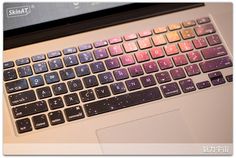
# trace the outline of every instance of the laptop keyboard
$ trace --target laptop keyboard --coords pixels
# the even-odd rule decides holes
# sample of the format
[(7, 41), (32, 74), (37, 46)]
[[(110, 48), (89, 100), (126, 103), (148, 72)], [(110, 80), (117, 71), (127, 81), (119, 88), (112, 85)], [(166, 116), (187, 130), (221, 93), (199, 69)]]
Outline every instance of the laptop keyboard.
[[(167, 98), (204, 89), (213, 86), (224, 84), (233, 80), (232, 74), (227, 76), (223, 76), (220, 70), (228, 67), (232, 67), (232, 62), (228, 54), (209, 17), (205, 17), (194, 20), (191, 20), (180, 23), (172, 24), (166, 27), (161, 27), (137, 33), (133, 33), (107, 40), (102, 40), (89, 44), (84, 44), (77, 47), (72, 47), (26, 58), (19, 59), (15, 61), (4, 62), (4, 81), (8, 99), (18, 133), (23, 133), (82, 119), (109, 112), (153, 101)], [(204, 80), (195, 84), (191, 78), (193, 76), (208, 74), (208, 80)]]

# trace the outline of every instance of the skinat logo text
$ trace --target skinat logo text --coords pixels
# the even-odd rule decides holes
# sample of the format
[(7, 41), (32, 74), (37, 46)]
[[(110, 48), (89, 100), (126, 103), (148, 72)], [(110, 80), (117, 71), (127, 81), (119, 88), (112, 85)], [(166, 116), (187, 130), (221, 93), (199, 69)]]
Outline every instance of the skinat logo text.
[(20, 7), (16, 7), (8, 8), (6, 9), (7, 15), (7, 17), (14, 17), (25, 16), (31, 13), (31, 9), (30, 6), (18, 6)]

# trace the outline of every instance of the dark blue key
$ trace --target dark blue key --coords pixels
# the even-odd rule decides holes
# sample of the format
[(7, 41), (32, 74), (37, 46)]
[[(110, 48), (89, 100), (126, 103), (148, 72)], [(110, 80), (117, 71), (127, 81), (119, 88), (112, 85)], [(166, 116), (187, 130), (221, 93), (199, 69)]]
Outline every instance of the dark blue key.
[(187, 79), (179, 81), (180, 86), (183, 92), (186, 93), (191, 92), (196, 90), (195, 86), (192, 80), (193, 79)]
[(36, 100), (36, 96), (34, 90), (27, 90), (29, 91), (18, 92), (20, 93), (15, 93), (11, 95), (10, 94), (8, 98), (11, 105), (12, 106), (21, 104), (34, 101)]
[(70, 47), (72, 48), (67, 48), (63, 50), (64, 55), (73, 54), (73, 53), (77, 53), (77, 49), (74, 47)]
[(198, 83), (195, 85), (199, 88), (197, 89), (202, 89), (206, 88), (211, 87), (211, 85), (209, 81), (203, 81)]
[(21, 133), (19, 134), (27, 132), (32, 131), (32, 126), (29, 118), (22, 118), (24, 119), (20, 119), (15, 122), (16, 124), (17, 129), (18, 133)]
[(33, 65), (34, 72), (37, 74), (40, 73), (47, 72), (48, 70), (46, 62), (39, 62), (41, 63), (37, 63)]
[(9, 62), (4, 62), (3, 65), (4, 70), (5, 69), (9, 68), (14, 67), (14, 62), (12, 61), (7, 61)]
[(84, 45), (79, 45), (79, 47), (78, 47), (80, 51), (83, 51), (92, 49), (92, 45), (90, 44), (82, 44)]
[(114, 80), (112, 76), (112, 73), (110, 72), (104, 72), (106, 73), (99, 74), (98, 77), (101, 84), (104, 84), (113, 82)]
[(23, 90), (28, 89), (28, 84), (26, 79), (20, 79), (18, 80), (17, 80), (5, 83), (5, 85), (7, 93), (10, 93), (19, 91)]
[(176, 80), (181, 79), (186, 77), (185, 73), (183, 69), (184, 68), (178, 68), (170, 70), (171, 75), (174, 80)]
[(50, 52), (47, 54), (48, 58), (53, 58), (61, 56), (61, 51), (57, 50), (58, 51), (54, 51)]
[(71, 92), (77, 91), (83, 89), (83, 87), (82, 83), (80, 79), (74, 79), (76, 80), (68, 81), (67, 83), (68, 87)]
[(36, 93), (37, 93), (39, 99), (47, 98), (52, 96), (51, 90), (49, 86), (47, 87), (45, 87), (36, 89)]
[(16, 65), (18, 66), (30, 63), (30, 59), (28, 58), (24, 58), (16, 60)]
[(70, 56), (65, 56), (63, 59), (66, 67), (73, 66), (78, 64), (78, 60), (76, 55), (68, 55)]
[(232, 75), (228, 75), (227, 74), (226, 79), (228, 82), (233, 82), (233, 75), (231, 74)]
[(211, 81), (214, 86), (222, 84), (226, 83), (225, 82), (225, 80), (221, 72), (219, 71), (211, 73), (209, 73), (208, 76), (209, 77)]
[(79, 92), (81, 100), (83, 101), (81, 102), (85, 102), (90, 101), (95, 99), (95, 94), (94, 96), (93, 90), (89, 89), (90, 90), (87, 90)]
[(78, 77), (85, 76), (85, 75), (89, 75), (90, 73), (90, 71), (88, 65), (83, 65), (75, 67), (75, 71)]
[(125, 86), (123, 82), (117, 82), (119, 83), (115, 83), (110, 85), (112, 92), (114, 95), (126, 92)]
[(64, 83), (60, 83), (52, 85), (52, 88), (54, 95), (59, 95), (64, 94), (68, 92), (67, 89), (66, 84)]
[(97, 76), (92, 75), (94, 76), (83, 77), (85, 78), (82, 79), (84, 84), (86, 88), (93, 87), (98, 85), (98, 81), (96, 77)]
[(46, 59), (46, 56), (44, 54), (41, 54), (33, 56), (31, 58), (33, 62), (41, 61)]
[(114, 73), (115, 78), (117, 81), (129, 78), (128, 72), (125, 68), (121, 68), (123, 69), (120, 69), (113, 71), (113, 75)]
[(93, 57), (91, 52), (82, 52), (84, 53), (79, 53), (78, 57), (79, 55), (79, 59), (81, 63), (85, 63), (88, 62), (93, 61)]
[(51, 70), (55, 70), (58, 69), (63, 68), (63, 65), (61, 59), (57, 58), (58, 59), (53, 59), (48, 62), (49, 64), (49, 66)]
[(153, 76), (154, 75), (146, 75), (148, 76), (144, 76), (140, 78), (141, 81), (144, 87), (148, 87), (151, 86), (156, 85), (156, 82)]
[(107, 46), (108, 44), (109, 43), (105, 40), (102, 40), (94, 42), (94, 47), (96, 48), (104, 46)]
[(181, 92), (177, 83), (175, 82), (167, 84), (164, 85), (161, 85), (160, 87), (164, 96), (165, 97), (169, 97), (181, 94)]
[(44, 81), (42, 76), (41, 75), (37, 75), (37, 76), (30, 77), (29, 79), (30, 85), (32, 88), (44, 85)]
[(57, 111), (55, 111), (48, 113), (48, 118), (49, 116), (50, 123), (52, 126), (64, 123), (65, 121), (63, 115), (63, 113), (59, 110)]
[(105, 71), (105, 67), (103, 63), (104, 62), (98, 61), (100, 62), (95, 62), (90, 64), (90, 67), (93, 73), (97, 73), (100, 72)]
[(169, 71), (165, 71), (158, 73), (155, 75), (157, 80), (159, 84), (164, 83), (171, 81), (171, 77), (168, 72)]
[(59, 77), (57, 72), (50, 72), (52, 73), (48, 73), (44, 75), (47, 85), (48, 84), (54, 83), (60, 81)]
[(79, 98), (77, 94), (78, 93), (71, 93), (73, 94), (69, 94), (64, 96), (64, 100), (66, 105), (69, 106), (77, 104), (81, 103), (80, 102)]
[(131, 76), (134, 77), (139, 76), (144, 74), (144, 73), (141, 66), (139, 65), (135, 65), (128, 68), (128, 69)]
[(64, 111), (67, 121), (70, 121), (68, 122), (72, 121), (84, 118), (85, 117), (81, 106), (73, 106), (75, 107), (66, 108)]
[(144, 69), (146, 73), (150, 73), (158, 71), (158, 67), (156, 63), (157, 62), (152, 61), (150, 62), (146, 62), (148, 63), (143, 64)]
[(30, 65), (26, 65), (26, 66), (19, 67), (17, 68), (19, 76), (20, 77), (25, 77), (33, 75), (33, 73)]
[(111, 58), (113, 59), (109, 59), (105, 60), (105, 63), (108, 70), (115, 69), (115, 68), (119, 68), (120, 66), (120, 64), (118, 58)]
[(98, 49), (94, 50), (94, 55), (96, 60), (107, 58), (108, 56), (107, 50), (104, 48), (100, 48), (102, 49)]
[(63, 81), (66, 80), (70, 79), (75, 78), (75, 76), (74, 72), (72, 68), (68, 68), (70, 69), (66, 69), (59, 71), (61, 77)]
[(141, 87), (141, 85), (138, 79), (136, 78), (134, 79), (133, 79), (125, 81), (127, 87), (129, 91), (136, 90), (136, 89), (140, 89)]
[(47, 118), (45, 114), (39, 114), (41, 115), (37, 115), (32, 117), (32, 121), (34, 125), (35, 129), (39, 129), (44, 128), (49, 126), (48, 123), (48, 122)]
[(17, 78), (16, 70), (14, 69), (7, 69), (9, 70), (4, 70), (3, 74), (3, 78), (5, 82), (6, 81), (12, 80)]
[(110, 96), (111, 94), (109, 89), (108, 86), (103, 86), (101, 87), (95, 88), (95, 91), (98, 98), (102, 98)]
[(48, 103), (51, 110), (52, 110), (64, 107), (64, 105), (63, 101), (61, 97), (54, 97), (56, 98), (52, 98), (48, 100)]

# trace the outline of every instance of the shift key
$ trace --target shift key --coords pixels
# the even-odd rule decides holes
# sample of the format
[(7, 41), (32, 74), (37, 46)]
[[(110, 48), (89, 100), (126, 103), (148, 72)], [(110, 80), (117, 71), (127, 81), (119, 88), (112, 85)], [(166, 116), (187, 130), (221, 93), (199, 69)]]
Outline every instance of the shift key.
[(9, 96), (9, 101), (11, 105), (12, 106), (25, 103), (35, 101), (36, 99), (35, 92), (32, 90), (28, 90), (30, 91), (26, 91), (10, 95)]

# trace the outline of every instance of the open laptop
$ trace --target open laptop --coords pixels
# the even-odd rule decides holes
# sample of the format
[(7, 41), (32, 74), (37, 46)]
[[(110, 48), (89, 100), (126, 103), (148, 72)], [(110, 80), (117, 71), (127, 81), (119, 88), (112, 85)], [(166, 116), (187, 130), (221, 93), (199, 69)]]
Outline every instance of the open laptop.
[(123, 155), (232, 155), (232, 123), (233, 95), (232, 30), (232, 3), (97, 3), (4, 3), (4, 12), (3, 92), (4, 142), (3, 150), (5, 155)]

